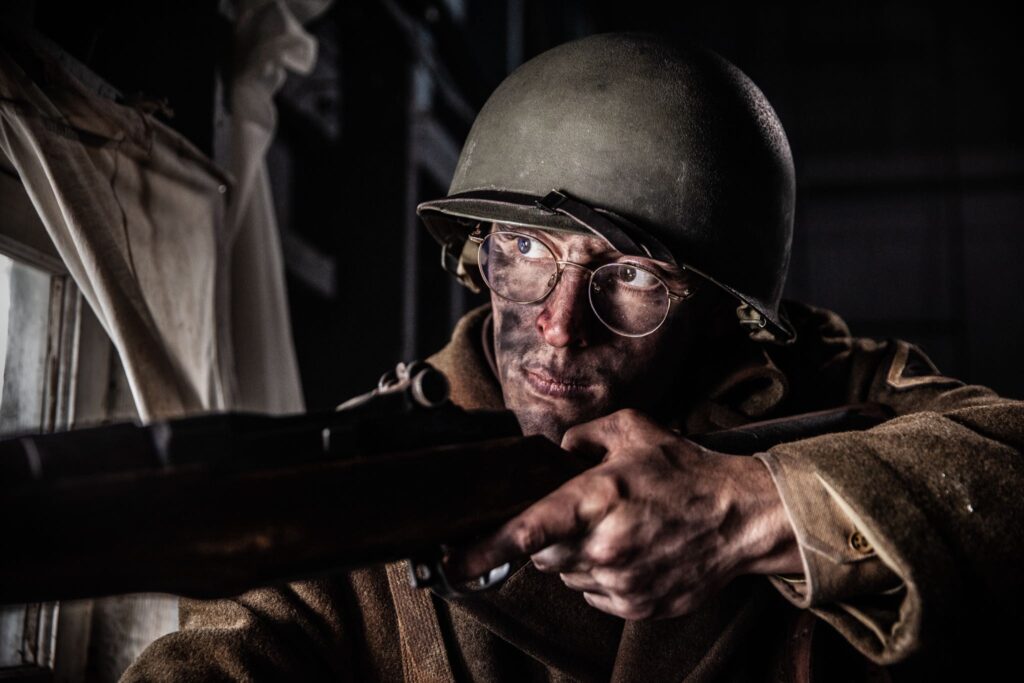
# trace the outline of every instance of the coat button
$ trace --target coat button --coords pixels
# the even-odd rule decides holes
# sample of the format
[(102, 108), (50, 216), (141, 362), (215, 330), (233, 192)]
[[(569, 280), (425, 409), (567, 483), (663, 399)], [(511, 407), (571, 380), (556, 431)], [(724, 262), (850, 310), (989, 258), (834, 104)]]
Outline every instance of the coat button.
[(861, 554), (866, 555), (873, 552), (873, 548), (866, 538), (858, 531), (855, 531), (849, 535), (848, 543), (851, 548)]

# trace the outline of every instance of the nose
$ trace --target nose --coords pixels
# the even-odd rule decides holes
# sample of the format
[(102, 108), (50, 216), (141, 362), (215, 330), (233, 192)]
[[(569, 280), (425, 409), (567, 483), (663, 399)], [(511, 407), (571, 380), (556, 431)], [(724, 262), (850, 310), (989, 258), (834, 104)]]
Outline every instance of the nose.
[(555, 347), (583, 347), (589, 344), (589, 324), (588, 313), (590, 306), (588, 298), (589, 273), (578, 268), (566, 267), (561, 274), (555, 288), (544, 301), (544, 306), (536, 321), (538, 331), (546, 343)]

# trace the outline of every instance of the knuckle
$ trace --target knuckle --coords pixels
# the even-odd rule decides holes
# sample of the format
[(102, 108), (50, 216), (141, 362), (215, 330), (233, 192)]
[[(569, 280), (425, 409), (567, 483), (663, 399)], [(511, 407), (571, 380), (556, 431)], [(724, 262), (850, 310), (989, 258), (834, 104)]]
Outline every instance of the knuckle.
[(620, 416), (624, 419), (628, 421), (635, 421), (639, 420), (643, 418), (643, 414), (638, 410), (634, 408), (625, 408), (618, 411)]
[(633, 408), (625, 408), (614, 413), (614, 418), (619, 427), (626, 427), (634, 425), (644, 419), (641, 412)]
[(521, 522), (514, 527), (510, 532), (510, 536), (513, 545), (520, 553), (529, 553), (543, 546), (544, 542), (544, 534), (542, 529), (527, 522)]
[(648, 414), (634, 408), (627, 408), (619, 411), (620, 418), (620, 423), (629, 434), (639, 437), (649, 438), (655, 434), (667, 430), (654, 422)]
[(602, 500), (608, 503), (614, 503), (623, 500), (628, 497), (629, 487), (626, 479), (621, 472), (616, 469), (606, 468), (595, 474), (593, 486), (594, 492), (600, 496)]
[(627, 555), (627, 548), (623, 545), (614, 541), (594, 543), (588, 552), (589, 558), (594, 565), (599, 566), (610, 566), (615, 565), (624, 560)]
[(577, 508), (580, 514), (596, 523), (608, 515), (623, 501), (628, 490), (621, 476), (606, 470), (594, 470), (579, 481), (576, 491), (578, 503)]

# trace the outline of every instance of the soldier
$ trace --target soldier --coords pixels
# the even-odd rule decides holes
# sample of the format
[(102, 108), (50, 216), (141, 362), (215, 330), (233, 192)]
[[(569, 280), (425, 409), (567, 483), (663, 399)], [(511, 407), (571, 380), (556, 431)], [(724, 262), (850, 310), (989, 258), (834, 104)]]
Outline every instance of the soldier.
[[(883, 666), (923, 659), (993, 617), (999, 600), (1014, 606), (1020, 595), (1021, 454), (1024, 405), (941, 375), (919, 349), (905, 342), (856, 339), (833, 313), (780, 300), (790, 255), (794, 199), (793, 165), (783, 128), (762, 93), (736, 68), (711, 52), (675, 47), (651, 36), (607, 33), (560, 46), (523, 65), (498, 87), (472, 126), (448, 196), (419, 206), (419, 214), (442, 247), (442, 262), (469, 287), (489, 287), (492, 305), (466, 315), (447, 347), (430, 360), (450, 377), (455, 402), (469, 408), (511, 408), (526, 434), (544, 434), (567, 448), (603, 455), (604, 461), (512, 520), (492, 537), (449, 558), (451, 572), (466, 579), (506, 562), (518, 563), (509, 581), (497, 591), (457, 600), (409, 589), (401, 566), (378, 567), (214, 602), (182, 601), (182, 630), (155, 643), (126, 674), (126, 680), (236, 678), (471, 680), (790, 680), (837, 674), (854, 679), (911, 671)], [(750, 458), (711, 453), (682, 435), (862, 401), (885, 404), (900, 417), (866, 432), (838, 433), (777, 446)]]

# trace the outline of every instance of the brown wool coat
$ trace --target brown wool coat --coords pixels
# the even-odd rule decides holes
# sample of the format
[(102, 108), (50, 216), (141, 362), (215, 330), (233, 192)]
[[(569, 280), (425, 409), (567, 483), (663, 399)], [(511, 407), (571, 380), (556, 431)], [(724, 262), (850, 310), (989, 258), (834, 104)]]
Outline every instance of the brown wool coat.
[[(1024, 553), (1024, 462), (1024, 403), (1000, 398), (989, 390), (942, 377), (919, 350), (903, 342), (854, 339), (837, 315), (789, 303), (788, 313), (800, 336), (796, 344), (784, 347), (742, 339), (718, 348), (703, 400), (687, 410), (679, 425), (694, 432), (854, 402), (877, 401), (892, 407), (900, 417), (866, 432), (829, 435), (779, 446), (760, 456), (772, 472), (796, 528), (807, 570), (806, 577), (745, 577), (734, 582), (691, 615), (663, 621), (626, 622), (594, 610), (558, 579), (524, 566), (499, 590), (473, 599), (445, 601), (406, 586), (401, 566), (375, 567), (332, 578), (252, 591), (229, 601), (181, 601), (181, 630), (153, 643), (126, 673), (123, 681), (291, 680), (670, 681), (751, 681), (814, 680), (899, 680), (953, 673), (951, 666), (976, 675), (997, 656), (995, 621), (1019, 611)], [(501, 393), (483, 350), (486, 308), (464, 317), (446, 348), (429, 360), (451, 377), (454, 401), (466, 407), (501, 408)]]

